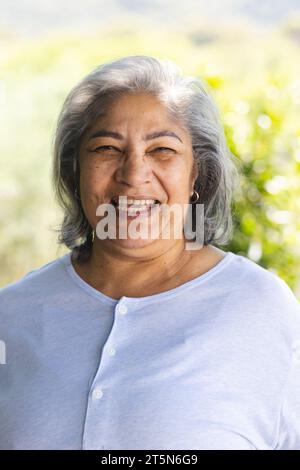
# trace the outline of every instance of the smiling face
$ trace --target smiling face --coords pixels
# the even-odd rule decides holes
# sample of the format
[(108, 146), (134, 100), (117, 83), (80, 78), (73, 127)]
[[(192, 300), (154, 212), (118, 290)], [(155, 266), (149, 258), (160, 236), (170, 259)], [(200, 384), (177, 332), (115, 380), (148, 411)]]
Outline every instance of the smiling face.
[[(137, 94), (125, 94), (115, 99), (109, 106), (109, 111), (102, 117), (96, 120), (92, 126), (85, 134), (81, 143), (79, 153), (80, 175), (80, 192), (82, 204), (85, 214), (91, 226), (95, 229), (100, 219), (96, 214), (97, 207), (101, 204), (107, 203), (111, 204), (119, 196), (126, 196), (130, 199), (147, 200), (149, 205), (151, 198), (161, 204), (188, 204), (193, 191), (194, 182), (197, 176), (193, 158), (191, 136), (181, 123), (170, 118), (164, 105), (154, 96), (144, 93)], [(95, 243), (112, 244), (122, 250), (145, 248), (151, 244), (162, 244), (166, 246), (172, 240), (152, 239), (133, 239), (127, 234), (127, 238), (123, 239), (100, 240), (95, 237)], [(151, 224), (156, 223), (150, 215), (146, 220)]]

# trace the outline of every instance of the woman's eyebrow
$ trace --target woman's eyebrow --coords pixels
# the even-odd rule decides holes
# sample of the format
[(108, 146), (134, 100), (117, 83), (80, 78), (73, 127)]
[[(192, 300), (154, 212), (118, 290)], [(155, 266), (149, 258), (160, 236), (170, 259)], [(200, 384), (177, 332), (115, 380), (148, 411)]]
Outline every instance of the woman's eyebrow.
[(145, 140), (150, 140), (163, 136), (167, 136), (177, 138), (181, 143), (182, 141), (177, 134), (172, 131), (167, 130), (163, 130), (161, 131), (156, 131), (146, 136)]
[[(124, 140), (124, 138), (120, 133), (112, 131), (102, 129), (97, 131), (90, 136), (88, 140), (99, 137), (110, 137), (114, 138), (118, 140)], [(166, 136), (177, 138), (181, 143), (182, 141), (177, 134), (172, 131), (167, 130), (163, 130), (161, 131), (156, 131), (151, 133), (147, 135), (146, 136), (144, 140), (151, 140), (159, 137)]]

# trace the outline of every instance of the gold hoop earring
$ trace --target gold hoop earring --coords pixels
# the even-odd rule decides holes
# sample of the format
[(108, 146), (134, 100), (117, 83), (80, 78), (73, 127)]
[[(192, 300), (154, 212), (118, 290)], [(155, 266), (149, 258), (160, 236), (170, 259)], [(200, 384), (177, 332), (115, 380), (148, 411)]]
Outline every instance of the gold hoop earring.
[(198, 192), (194, 189), (193, 193), (191, 197), (193, 198), (195, 196), (197, 197), (192, 200), (191, 198), (191, 203), (194, 203), (198, 201), (199, 197), (199, 196)]
[(94, 242), (95, 234), (95, 230), (92, 230), (92, 244)]

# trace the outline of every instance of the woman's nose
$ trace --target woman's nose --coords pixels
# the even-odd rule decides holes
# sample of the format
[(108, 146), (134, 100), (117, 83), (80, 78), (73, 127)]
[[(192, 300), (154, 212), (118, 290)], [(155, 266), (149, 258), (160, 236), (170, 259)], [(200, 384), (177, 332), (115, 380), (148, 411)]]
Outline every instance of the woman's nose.
[(131, 186), (135, 186), (150, 182), (151, 176), (151, 167), (148, 160), (151, 157), (147, 157), (143, 152), (136, 152), (128, 153), (124, 157), (117, 170), (115, 174), (116, 181), (127, 184)]

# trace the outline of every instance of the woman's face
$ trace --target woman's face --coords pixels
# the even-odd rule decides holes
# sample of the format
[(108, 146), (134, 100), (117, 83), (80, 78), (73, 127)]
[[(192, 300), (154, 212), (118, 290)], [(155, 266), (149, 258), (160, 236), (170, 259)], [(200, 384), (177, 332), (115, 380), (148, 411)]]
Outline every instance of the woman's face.
[[(194, 182), (197, 175), (192, 153), (192, 144), (190, 135), (180, 122), (172, 120), (167, 114), (165, 107), (154, 96), (144, 93), (131, 95), (127, 94), (117, 98), (110, 104), (108, 113), (94, 122), (93, 126), (86, 132), (81, 143), (79, 155), (80, 171), (80, 192), (83, 209), (90, 224), (95, 230), (97, 223), (103, 218), (96, 214), (96, 209), (101, 204), (114, 204), (118, 196), (125, 196), (129, 199), (159, 201), (160, 204), (188, 204), (193, 191)], [(95, 243), (112, 243), (120, 249), (144, 248), (154, 243), (167, 245), (170, 241), (161, 239), (163, 224), (159, 228), (160, 238), (132, 238), (127, 230), (125, 238), (118, 238), (119, 223), (117, 210), (117, 238), (106, 240), (95, 239)], [(161, 205), (156, 205), (159, 215), (159, 219), (153, 217), (154, 211), (142, 219), (143, 223), (154, 224), (161, 223)], [(126, 212), (126, 221), (128, 225), (132, 220)]]

